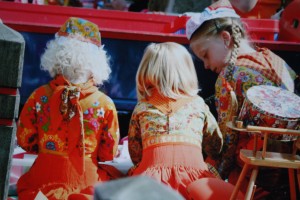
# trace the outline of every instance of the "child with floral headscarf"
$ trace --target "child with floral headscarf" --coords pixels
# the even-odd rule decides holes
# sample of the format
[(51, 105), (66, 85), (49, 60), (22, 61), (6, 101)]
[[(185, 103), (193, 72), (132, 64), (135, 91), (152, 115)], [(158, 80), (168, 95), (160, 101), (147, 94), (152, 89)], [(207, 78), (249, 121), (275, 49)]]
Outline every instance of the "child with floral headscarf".
[(119, 128), (116, 109), (114, 104), (108, 96), (98, 90), (96, 86), (101, 84), (109, 78), (110, 70), (106, 53), (101, 45), (101, 39), (98, 27), (93, 23), (83, 19), (70, 17), (63, 25), (55, 36), (55, 39), (49, 42), (45, 52), (41, 58), (41, 65), (43, 70), (48, 71), (53, 78), (49, 83), (38, 88), (33, 92), (23, 107), (18, 123), (17, 138), (18, 144), (26, 151), (38, 155), (32, 167), (18, 180), (17, 189), (19, 199), (33, 199), (38, 195), (43, 195), (50, 199), (65, 199), (76, 198), (92, 199), (93, 187), (96, 182), (109, 180), (121, 174), (115, 169), (98, 165), (98, 161), (105, 161), (112, 160), (116, 154), (119, 140)]

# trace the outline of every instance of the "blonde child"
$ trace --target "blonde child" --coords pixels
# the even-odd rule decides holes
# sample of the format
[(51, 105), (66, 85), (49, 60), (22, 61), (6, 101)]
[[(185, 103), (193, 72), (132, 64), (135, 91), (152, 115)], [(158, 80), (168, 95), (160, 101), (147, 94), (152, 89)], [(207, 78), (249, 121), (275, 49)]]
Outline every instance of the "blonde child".
[[(242, 163), (238, 161), (240, 148), (250, 148), (253, 141), (252, 137), (247, 134), (238, 134), (226, 129), (226, 122), (231, 121), (231, 116), (238, 115), (245, 97), (246, 92), (251, 86), (258, 85), (272, 85), (287, 89), (294, 92), (294, 82), (295, 74), (293, 70), (288, 66), (286, 62), (266, 48), (256, 48), (251, 45), (244, 28), (239, 17), (234, 10), (228, 0), (220, 0), (208, 7), (202, 13), (197, 13), (189, 19), (186, 25), (187, 36), (190, 42), (190, 47), (195, 55), (203, 61), (204, 67), (219, 74), (215, 86), (215, 94), (216, 106), (218, 114), (218, 123), (223, 134), (224, 144), (222, 153), (220, 157), (213, 162), (223, 179), (228, 178), (229, 174), (238, 170), (237, 175)], [(232, 103), (230, 102), (236, 102), (236, 107)]]
[(222, 146), (222, 135), (215, 119), (209, 110), (203, 99), (197, 95), (199, 90), (196, 73), (192, 59), (186, 48), (179, 44), (171, 42), (156, 44), (152, 43), (147, 47), (137, 72), (136, 79), (138, 102), (133, 112), (130, 123), (129, 132), (129, 152), (132, 160), (135, 166), (130, 170), (129, 174), (133, 176), (138, 175), (146, 175), (168, 185), (179, 192), (187, 198), (186, 188), (188, 184), (202, 177), (215, 177), (215, 175), (209, 171), (207, 166), (203, 159), (202, 150), (212, 157), (214, 157), (218, 155)]

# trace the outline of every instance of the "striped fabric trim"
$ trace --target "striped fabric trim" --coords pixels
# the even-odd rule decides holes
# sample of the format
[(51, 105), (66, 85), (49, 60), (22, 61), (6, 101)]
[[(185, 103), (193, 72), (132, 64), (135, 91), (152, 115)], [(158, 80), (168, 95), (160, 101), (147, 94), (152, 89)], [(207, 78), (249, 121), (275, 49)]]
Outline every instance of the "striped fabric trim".
[(187, 143), (193, 145), (195, 145), (201, 147), (201, 142), (202, 144), (200, 137), (197, 138), (195, 137), (184, 135), (177, 135), (179, 134), (174, 135), (173, 133), (173, 135), (165, 134), (167, 135), (151, 136), (143, 139), (143, 149), (145, 149), (152, 146), (164, 144), (170, 143), (174, 144), (175, 143)]
[(170, 116), (178, 110), (183, 106), (189, 102), (196, 98), (197, 97), (189, 97), (177, 99), (177, 100), (166, 97), (161, 96), (158, 92), (157, 90), (153, 90), (151, 98), (147, 101), (143, 101), (151, 104), (154, 106), (162, 112), (167, 115)]

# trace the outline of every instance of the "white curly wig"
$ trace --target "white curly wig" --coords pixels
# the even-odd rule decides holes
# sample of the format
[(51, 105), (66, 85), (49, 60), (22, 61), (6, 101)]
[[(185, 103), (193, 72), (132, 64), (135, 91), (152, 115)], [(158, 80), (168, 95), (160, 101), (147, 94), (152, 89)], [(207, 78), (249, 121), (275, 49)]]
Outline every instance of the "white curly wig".
[(109, 59), (103, 46), (99, 47), (91, 43), (81, 41), (75, 38), (71, 38), (62, 36), (57, 36), (52, 40), (47, 43), (47, 46), (45, 51), (41, 58), (41, 69), (48, 72), (52, 78), (59, 74), (61, 74), (71, 82), (75, 84), (87, 82), (90, 78), (94, 79), (96, 85), (102, 85), (104, 81), (108, 80), (111, 70), (109, 64)]

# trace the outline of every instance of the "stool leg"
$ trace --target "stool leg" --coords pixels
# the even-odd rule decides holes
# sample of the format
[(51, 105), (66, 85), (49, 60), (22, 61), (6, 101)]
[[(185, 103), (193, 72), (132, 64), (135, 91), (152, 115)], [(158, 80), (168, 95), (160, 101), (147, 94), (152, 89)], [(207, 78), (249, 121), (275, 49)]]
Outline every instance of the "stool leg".
[(300, 193), (300, 169), (298, 169), (296, 170), (297, 176), (298, 186), (298, 190)]
[(251, 198), (254, 187), (255, 182), (257, 177), (258, 171), (258, 167), (255, 167), (252, 172), (249, 182), (247, 190), (245, 197), (245, 200), (250, 200)]
[(248, 164), (244, 164), (242, 171), (239, 177), (235, 186), (232, 194), (231, 195), (230, 200), (236, 200), (236, 198), (238, 194), (240, 186), (244, 178), (245, 177), (248, 170), (249, 166)]
[(295, 180), (294, 173), (294, 169), (290, 168), (288, 170), (289, 178), (290, 194), (290, 199), (292, 200), (296, 200), (296, 195)]
[(256, 185), (254, 185), (253, 188), (252, 193), (250, 199), (253, 200), (255, 193), (256, 189)]

